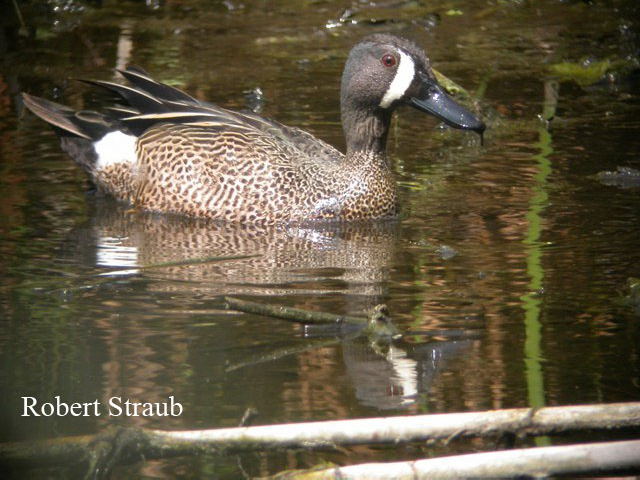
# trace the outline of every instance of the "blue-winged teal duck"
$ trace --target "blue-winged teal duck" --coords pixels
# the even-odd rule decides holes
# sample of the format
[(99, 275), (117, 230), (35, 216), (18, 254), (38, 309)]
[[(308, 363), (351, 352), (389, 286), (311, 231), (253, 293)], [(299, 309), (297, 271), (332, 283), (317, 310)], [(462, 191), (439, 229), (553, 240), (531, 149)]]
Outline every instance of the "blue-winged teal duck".
[(108, 108), (105, 112), (79, 111), (27, 94), (23, 95), (25, 105), (34, 113), (54, 126), (61, 137), (62, 148), (84, 168), (98, 188), (141, 209), (231, 221), (272, 223), (326, 219), (351, 220), (391, 217), (397, 213), (396, 185), (385, 151), (391, 113), (400, 105), (409, 105), (435, 116), (453, 127), (483, 132), (484, 124), (471, 113), (448, 97), (436, 81), (426, 54), (415, 43), (391, 35), (377, 34), (365, 38), (350, 51), (343, 74), (341, 86), (341, 118), (347, 145), (346, 155), (306, 132), (251, 113), (236, 112), (197, 100), (177, 89), (155, 81), (140, 69), (132, 67), (120, 72), (132, 86), (102, 81), (89, 82), (109, 89), (120, 95), (127, 105)]

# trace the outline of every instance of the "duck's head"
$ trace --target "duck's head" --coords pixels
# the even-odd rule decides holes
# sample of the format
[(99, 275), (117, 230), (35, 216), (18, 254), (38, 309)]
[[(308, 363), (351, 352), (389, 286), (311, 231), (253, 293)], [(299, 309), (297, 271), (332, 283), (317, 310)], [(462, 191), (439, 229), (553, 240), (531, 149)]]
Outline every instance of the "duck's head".
[(384, 150), (389, 122), (392, 111), (400, 105), (408, 105), (432, 115), (455, 128), (475, 131), (480, 134), (486, 129), (484, 123), (468, 110), (451, 99), (437, 81), (424, 50), (411, 41), (388, 34), (376, 34), (367, 37), (353, 47), (347, 60), (342, 78), (341, 91), (341, 105), (343, 126), (345, 130), (348, 150), (366, 149)]

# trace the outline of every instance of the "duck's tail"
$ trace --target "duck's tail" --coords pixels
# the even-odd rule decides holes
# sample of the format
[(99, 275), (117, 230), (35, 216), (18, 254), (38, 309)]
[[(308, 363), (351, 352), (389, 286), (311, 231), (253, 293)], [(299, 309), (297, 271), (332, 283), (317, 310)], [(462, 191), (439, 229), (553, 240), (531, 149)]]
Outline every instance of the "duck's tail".
[(24, 93), (22, 95), (25, 106), (36, 115), (53, 126), (59, 135), (72, 135), (92, 141), (98, 140), (111, 130), (113, 129), (113, 121), (106, 116), (92, 111), (76, 111), (63, 105), (35, 96)]
[(66, 106), (35, 96), (24, 93), (22, 95), (24, 104), (29, 110), (52, 126), (61, 139), (61, 146), (77, 163), (90, 173), (94, 171), (97, 158), (93, 144), (114, 129), (114, 120), (105, 115), (90, 111), (76, 111)]

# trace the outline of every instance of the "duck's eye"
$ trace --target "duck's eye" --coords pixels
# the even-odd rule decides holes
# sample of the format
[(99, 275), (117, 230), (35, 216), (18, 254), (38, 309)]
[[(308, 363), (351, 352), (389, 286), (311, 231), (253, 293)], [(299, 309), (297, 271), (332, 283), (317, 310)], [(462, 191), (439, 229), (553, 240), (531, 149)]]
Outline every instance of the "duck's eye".
[(392, 67), (396, 65), (397, 61), (395, 57), (393, 55), (389, 54), (385, 54), (381, 59), (381, 63), (386, 67)]

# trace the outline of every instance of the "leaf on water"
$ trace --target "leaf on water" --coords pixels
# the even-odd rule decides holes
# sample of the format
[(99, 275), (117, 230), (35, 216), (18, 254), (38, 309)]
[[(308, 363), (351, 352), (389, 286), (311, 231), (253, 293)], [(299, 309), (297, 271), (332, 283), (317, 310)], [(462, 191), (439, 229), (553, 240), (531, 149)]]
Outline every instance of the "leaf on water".
[(579, 63), (567, 62), (563, 62), (554, 64), (549, 67), (552, 74), (559, 77), (560, 80), (573, 81), (582, 86), (589, 86), (599, 81), (607, 72), (611, 68), (612, 64), (610, 60), (607, 59), (602, 61), (584, 62)]
[(434, 68), (433, 71), (439, 84), (444, 88), (447, 93), (458, 96), (459, 95), (466, 98), (472, 98), (468, 91), (454, 81), (449, 78)]

